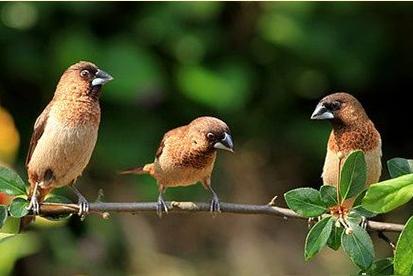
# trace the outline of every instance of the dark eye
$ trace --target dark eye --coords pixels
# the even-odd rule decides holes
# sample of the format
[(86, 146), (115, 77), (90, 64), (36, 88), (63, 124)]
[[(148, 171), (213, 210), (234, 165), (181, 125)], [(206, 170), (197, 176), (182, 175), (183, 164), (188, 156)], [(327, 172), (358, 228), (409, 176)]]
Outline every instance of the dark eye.
[(207, 137), (209, 140), (213, 140), (215, 137), (216, 136), (212, 133), (208, 133), (207, 136)]
[(80, 76), (84, 78), (89, 77), (90, 76), (90, 72), (89, 71), (85, 69), (86, 70), (82, 70), (80, 73)]
[(328, 106), (325, 106), (331, 111), (335, 111), (340, 109), (341, 107), (341, 105), (342, 103), (338, 101), (334, 101), (330, 103), (329, 102)]

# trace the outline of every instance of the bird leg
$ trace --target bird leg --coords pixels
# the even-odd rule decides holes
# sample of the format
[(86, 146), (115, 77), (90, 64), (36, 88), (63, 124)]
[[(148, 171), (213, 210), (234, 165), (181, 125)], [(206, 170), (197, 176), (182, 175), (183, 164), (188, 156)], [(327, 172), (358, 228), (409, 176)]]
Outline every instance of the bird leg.
[(208, 187), (208, 188), (212, 194), (212, 197), (210, 207), (210, 212), (214, 214), (222, 212), (221, 211), (220, 206), (220, 202), (218, 197), (216, 193), (209, 184)]
[(29, 205), (25, 208), (28, 210), (32, 210), (33, 214), (34, 215), (38, 215), (40, 212), (40, 206), (37, 197), (38, 192), (39, 182), (36, 182), (34, 187), (32, 196), (31, 197)]
[(163, 198), (163, 194), (165, 190), (163, 187), (160, 187), (160, 192), (158, 197), (157, 206), (157, 216), (158, 214), (159, 218), (163, 218), (162, 217), (163, 212), (168, 213), (168, 208), (166, 203), (165, 202)]
[(89, 203), (85, 197), (83, 196), (73, 183), (72, 185), (70, 185), (71, 188), (73, 192), (77, 195), (78, 199), (79, 210), (78, 214), (81, 218), (82, 221), (88, 213), (89, 211)]

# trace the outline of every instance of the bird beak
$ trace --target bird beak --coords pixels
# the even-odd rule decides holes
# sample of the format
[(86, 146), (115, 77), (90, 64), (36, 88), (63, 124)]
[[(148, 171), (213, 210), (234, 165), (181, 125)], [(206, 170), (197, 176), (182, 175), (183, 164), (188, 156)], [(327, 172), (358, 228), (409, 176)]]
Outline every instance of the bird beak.
[(226, 150), (232, 152), (234, 152), (234, 147), (231, 135), (229, 135), (226, 131), (225, 134), (224, 138), (220, 141), (214, 144), (214, 148), (219, 149)]
[(311, 117), (312, 120), (319, 120), (334, 119), (334, 117), (333, 113), (326, 108), (323, 103), (319, 103), (316, 107)]
[(108, 82), (114, 79), (113, 78), (113, 77), (107, 73), (99, 69), (98, 69), (95, 75), (95, 77), (92, 81), (92, 86), (103, 85)]

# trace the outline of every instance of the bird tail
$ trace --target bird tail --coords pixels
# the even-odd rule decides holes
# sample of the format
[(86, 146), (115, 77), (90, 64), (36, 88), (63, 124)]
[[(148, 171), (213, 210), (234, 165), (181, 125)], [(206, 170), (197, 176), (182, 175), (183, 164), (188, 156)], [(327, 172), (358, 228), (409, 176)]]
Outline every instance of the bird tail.
[(130, 168), (123, 171), (119, 172), (119, 174), (139, 174), (137, 175), (148, 174), (153, 175), (154, 173), (154, 164), (152, 163), (148, 164), (144, 165), (146, 166), (136, 167)]

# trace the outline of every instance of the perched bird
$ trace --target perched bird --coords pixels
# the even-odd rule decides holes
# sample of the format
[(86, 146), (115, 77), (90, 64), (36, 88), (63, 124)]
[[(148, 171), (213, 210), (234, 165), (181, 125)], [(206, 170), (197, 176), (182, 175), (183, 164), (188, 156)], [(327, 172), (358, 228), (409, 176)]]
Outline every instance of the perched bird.
[(217, 149), (227, 150), (233, 152), (233, 143), (229, 128), (225, 122), (213, 117), (199, 117), (188, 124), (168, 131), (164, 136), (156, 153), (154, 162), (141, 167), (132, 168), (120, 173), (123, 174), (149, 174), (157, 180), (159, 192), (157, 212), (160, 217), (163, 212), (167, 213), (168, 209), (163, 199), (163, 194), (168, 187), (185, 186), (192, 185), (201, 182), (204, 187), (212, 192), (212, 199), (210, 209), (211, 212), (220, 212), (220, 206), (218, 197), (211, 186), (211, 176), (215, 162)]
[(89, 62), (81, 61), (69, 67), (63, 74), (57, 86), (53, 98), (37, 119), (34, 125), (34, 131), (31, 139), (26, 161), (30, 186), (29, 193), (30, 202), (28, 209), (32, 210), (34, 215), (39, 214), (39, 203), (43, 201), (46, 195), (55, 188), (70, 185), (78, 197), (79, 201), (79, 215), (82, 216), (88, 212), (89, 204), (73, 184), (82, 173), (89, 161), (97, 139), (101, 113), (99, 102), (102, 85), (112, 80), (112, 76), (101, 70), (97, 66)]
[(311, 119), (320, 120), (329, 120), (333, 128), (330, 135), (327, 147), (327, 151), (322, 176), (324, 184), (337, 186), (338, 182), (339, 164), (339, 158), (341, 154), (344, 161), (348, 154), (355, 150), (363, 150), (367, 166), (367, 179), (366, 184), (369, 185), (378, 182), (380, 177), (382, 168), (381, 163), (382, 150), (381, 147), (381, 138), (373, 123), (369, 118), (359, 101), (351, 95), (346, 93), (334, 93), (322, 99), (317, 106), (311, 116)]

